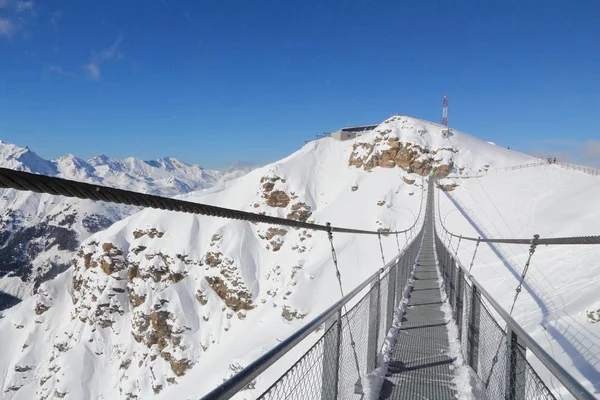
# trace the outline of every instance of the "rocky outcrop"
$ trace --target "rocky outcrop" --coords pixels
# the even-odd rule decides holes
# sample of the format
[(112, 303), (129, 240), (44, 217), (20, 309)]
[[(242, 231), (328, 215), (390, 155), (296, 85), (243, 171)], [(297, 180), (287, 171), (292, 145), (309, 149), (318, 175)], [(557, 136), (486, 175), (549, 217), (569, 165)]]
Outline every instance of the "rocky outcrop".
[(387, 168), (393, 168), (398, 167), (410, 173), (415, 173), (422, 176), (426, 176), (435, 168), (436, 170), (435, 175), (439, 177), (443, 177), (449, 174), (453, 167), (452, 161), (445, 163), (442, 162), (442, 158), (437, 158), (437, 154), (442, 150), (456, 152), (454, 149), (448, 148), (437, 149), (433, 152), (429, 148), (408, 142), (403, 142), (397, 137), (391, 134), (391, 130), (381, 130), (379, 136), (375, 137), (373, 142), (358, 142), (353, 144), (352, 151), (348, 161), (349, 165), (369, 171), (376, 167)]
[(453, 166), (453, 164), (445, 164), (443, 165), (438, 166), (440, 167), (435, 168), (434, 176), (437, 177), (445, 177), (449, 175), (452, 170)]
[(453, 191), (458, 185), (454, 183), (442, 183), (438, 184), (438, 186), (441, 190), (446, 191)]
[(287, 230), (280, 228), (275, 227), (272, 227), (268, 228), (264, 237), (263, 238), (267, 240), (271, 240), (276, 236), (284, 236), (287, 234)]
[(285, 320), (289, 321), (293, 321), (295, 319), (303, 319), (307, 314), (302, 313), (297, 310), (291, 310), (289, 306), (284, 306), (282, 310), (282, 316)]
[(291, 199), (289, 195), (285, 191), (281, 190), (274, 190), (276, 183), (280, 181), (285, 184), (286, 180), (276, 176), (268, 177), (270, 176), (263, 176), (260, 181), (262, 193), (262, 197), (265, 199), (267, 205), (271, 207), (278, 207), (283, 208), (287, 207)]
[(51, 308), (50, 307), (50, 306), (40, 303), (37, 303), (35, 308), (34, 311), (37, 316), (41, 315)]
[(596, 323), (600, 322), (600, 309), (596, 310), (588, 310), (586, 313), (587, 318), (588, 322), (592, 323)]
[(288, 206), (291, 200), (288, 194), (281, 190), (275, 190), (265, 195), (266, 204), (271, 207), (277, 207), (284, 208)]
[[(241, 277), (238, 272), (238, 268), (233, 259), (227, 257), (220, 251), (212, 251), (206, 253), (204, 257), (204, 263), (207, 274), (204, 279), (225, 304), (225, 306), (236, 312), (243, 310), (250, 310), (255, 307), (252, 300), (252, 294)], [(268, 230), (266, 235), (272, 238), (279, 234), (285, 235), (288, 231), (272, 228), (275, 230)], [(204, 293), (197, 293), (196, 298), (201, 302), (208, 301)], [(266, 238), (266, 236), (261, 237)]]
[(250, 292), (244, 288), (237, 289), (229, 287), (226, 283), (224, 279), (218, 276), (211, 276), (205, 278), (208, 283), (211, 287), (224, 302), (226, 306), (234, 311), (246, 310), (250, 310), (254, 308)]
[(149, 229), (143, 230), (139, 229), (134, 231), (133, 235), (135, 239), (138, 239), (146, 235), (152, 239), (156, 237), (161, 238), (163, 237), (164, 233), (159, 231), (155, 228), (151, 228)]
[(291, 206), (291, 212), (285, 217), (288, 219), (300, 221), (305, 222), (311, 217), (312, 213), (310, 207), (303, 202), (299, 202)]

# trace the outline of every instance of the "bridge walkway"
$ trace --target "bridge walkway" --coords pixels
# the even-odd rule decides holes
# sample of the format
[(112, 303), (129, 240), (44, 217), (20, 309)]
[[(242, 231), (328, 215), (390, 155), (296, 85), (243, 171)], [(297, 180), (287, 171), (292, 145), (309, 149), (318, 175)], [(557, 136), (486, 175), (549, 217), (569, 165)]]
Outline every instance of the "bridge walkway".
[(454, 374), (451, 368), (453, 361), (450, 354), (447, 326), (448, 322), (441, 308), (442, 301), (435, 258), (433, 222), (433, 196), (429, 197), (427, 207), (423, 241), (417, 261), (413, 286), (389, 367), (380, 395), (380, 400), (388, 399), (393, 400), (435, 399), (440, 400), (456, 398), (457, 393), (454, 387)]

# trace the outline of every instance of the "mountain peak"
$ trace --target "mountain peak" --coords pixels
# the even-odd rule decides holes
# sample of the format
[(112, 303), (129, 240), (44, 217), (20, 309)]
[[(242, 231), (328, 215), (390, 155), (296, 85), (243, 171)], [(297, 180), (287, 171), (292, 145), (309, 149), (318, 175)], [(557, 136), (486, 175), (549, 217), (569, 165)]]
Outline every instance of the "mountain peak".
[(18, 170), (26, 171), (34, 173), (48, 175), (52, 176), (58, 173), (56, 166), (51, 162), (40, 157), (26, 146), (22, 147), (10, 143), (0, 142), (0, 165), (3, 167)]

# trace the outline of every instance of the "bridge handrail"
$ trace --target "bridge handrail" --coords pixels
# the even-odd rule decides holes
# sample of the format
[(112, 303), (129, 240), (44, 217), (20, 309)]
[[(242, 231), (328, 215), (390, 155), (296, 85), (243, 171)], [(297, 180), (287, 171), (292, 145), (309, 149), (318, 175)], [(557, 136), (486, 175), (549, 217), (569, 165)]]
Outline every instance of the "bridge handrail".
[(542, 363), (564, 386), (566, 389), (578, 399), (592, 400), (596, 398), (575, 379), (540, 346), (504, 309), (482, 285), (473, 277), (459, 260), (455, 259), (457, 263), (466, 275), (465, 275), (477, 288), (477, 290), (503, 319), (507, 324), (508, 329), (516, 334), (523, 343)]
[(541, 161), (539, 162), (529, 163), (511, 166), (491, 169), (487, 169), (483, 172), (479, 173), (478, 171), (475, 175), (450, 175), (446, 177), (449, 179), (464, 179), (479, 178), (488, 175), (489, 172), (508, 171), (534, 167), (549, 165), (548, 162)]
[(325, 323), (337, 313), (341, 312), (342, 308), (359, 294), (370, 284), (374, 282), (381, 277), (386, 275), (407, 252), (414, 241), (420, 239), (418, 234), (410, 242), (406, 244), (401, 253), (396, 256), (383, 267), (370, 276), (353, 290), (310, 322), (302, 327), (286, 339), (273, 348), (216, 388), (202, 397), (202, 399), (206, 399), (217, 400), (221, 399), (225, 400), (236, 394), (281, 358), (304, 339)]
[(408, 232), (416, 225), (417, 219), (408, 229), (397, 231), (372, 231), (332, 226), (328, 224), (322, 225), (238, 210), (147, 194), (109, 187), (42, 175), (4, 168), (0, 168), (0, 188), (8, 188), (25, 191), (85, 199), (150, 208), (242, 220), (251, 222), (264, 223), (321, 231), (343, 233), (378, 235), (384, 234), (388, 235)]
[[(317, 329), (338, 312), (367, 286), (378, 278), (384, 272), (384, 268), (381, 268), (353, 290), (321, 314), (266, 353), (209, 393), (202, 398), (209, 399), (227, 399), (234, 395), (282, 357), (305, 338)], [(397, 257), (391, 263), (396, 261)]]
[(484, 298), (507, 324), (507, 330), (515, 333), (528, 350), (530, 350), (553, 375), (563, 384), (565, 388), (579, 400), (591, 400), (596, 398), (574, 378), (541, 347), (509, 314), (468, 270), (457, 257), (451, 255), (451, 253), (446, 249), (456, 264), (462, 271), (464, 275), (471, 283), (475, 287), (477, 292)]
[[(449, 257), (462, 273), (464, 277), (470, 281), (472, 286), (486, 301), (506, 323), (506, 332), (512, 332), (517, 336), (520, 343), (524, 345), (526, 349), (530, 350), (538, 359), (564, 386), (577, 400), (591, 400), (596, 398), (568, 372), (547, 353), (512, 317), (494, 298), (470, 272), (462, 263), (459, 258), (448, 249), (442, 241), (438, 233), (437, 224), (435, 224), (435, 234)], [(438, 219), (442, 228), (449, 234), (458, 237), (445, 229), (441, 216), (439, 206), (438, 207)], [(487, 240), (488, 242), (504, 243), (497, 240)], [(532, 244), (533, 240), (530, 239), (526, 244)], [(481, 242), (487, 241), (480, 238)], [(443, 192), (448, 196), (450, 196), (447, 192)], [(440, 196), (438, 191), (438, 201)], [(463, 241), (467, 238), (462, 237)]]
[[(353, 290), (310, 322), (302, 327), (286, 339), (243, 369), (238, 373), (203, 397), (203, 399), (227, 399), (236, 394), (276, 362), (308, 336), (315, 331), (337, 313), (341, 312), (342, 308), (359, 294), (364, 289), (379, 278), (386, 275), (405, 255), (415, 240), (418, 240), (419, 235), (415, 235), (410, 242), (407, 242), (402, 251), (391, 260), (382, 268), (370, 276)], [(425, 194), (422, 193), (420, 209), (412, 229), (421, 218), (422, 211)], [(381, 234), (388, 234), (386, 231)]]

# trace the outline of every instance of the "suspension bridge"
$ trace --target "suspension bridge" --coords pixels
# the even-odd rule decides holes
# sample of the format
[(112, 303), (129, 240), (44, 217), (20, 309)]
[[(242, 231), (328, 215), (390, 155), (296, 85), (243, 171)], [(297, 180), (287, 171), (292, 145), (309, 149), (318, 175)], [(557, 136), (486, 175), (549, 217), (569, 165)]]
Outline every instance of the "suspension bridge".
[[(461, 241), (466, 240), (480, 242), (521, 244), (528, 246), (529, 256), (515, 292), (513, 307), (525, 282), (530, 261), (538, 245), (573, 245), (600, 244), (600, 236), (560, 238), (541, 238), (537, 235), (530, 239), (474, 238), (458, 235), (447, 230), (435, 213), (435, 182), (431, 177), (422, 196), (422, 207), (412, 226), (402, 231), (382, 232), (315, 224), (235, 210), (0, 168), (0, 187), (129, 205), (315, 230), (326, 232), (331, 245), (332, 257), (341, 289), (341, 276), (337, 263), (334, 234), (376, 235), (381, 245), (382, 236), (396, 237), (399, 254), (386, 264), (382, 249), (383, 267), (349, 293), (342, 293), (342, 299), (211, 392), (202, 399), (227, 399), (239, 394), (243, 399), (245, 389), (259, 377), (276, 376), (258, 399), (455, 399), (470, 391), (476, 398), (497, 399), (556, 399), (557, 393), (551, 391), (528, 360), (534, 358), (576, 399), (595, 399), (593, 395), (578, 382), (523, 330), (507, 311), (492, 297), (470, 272), (475, 260), (475, 252), (469, 269), (463, 266), (457, 256)], [(294, 364), (283, 370), (278, 361), (311, 335), (314, 343)], [(399, 245), (398, 236), (402, 232), (411, 238), (402, 250)], [(451, 238), (458, 238), (458, 244), (453, 250), (450, 245)], [(464, 370), (471, 376), (472, 387), (465, 377)]]

